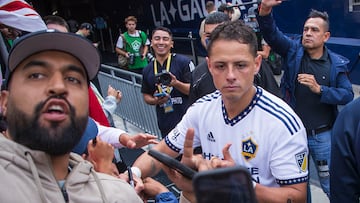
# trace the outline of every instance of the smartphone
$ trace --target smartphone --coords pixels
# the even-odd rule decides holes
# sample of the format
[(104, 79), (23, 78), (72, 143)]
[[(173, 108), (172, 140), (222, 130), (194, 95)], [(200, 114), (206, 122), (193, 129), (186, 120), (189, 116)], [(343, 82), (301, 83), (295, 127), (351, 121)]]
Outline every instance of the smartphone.
[(159, 97), (165, 97), (167, 94), (163, 92), (164, 93), (156, 93), (152, 96)]
[(193, 178), (193, 186), (197, 201), (197, 203), (217, 203), (221, 202), (232, 203), (255, 203), (257, 202), (250, 174), (246, 168), (241, 166), (234, 166), (236, 167), (222, 168), (205, 171), (202, 171), (195, 174)]
[(185, 177), (191, 180), (196, 172), (196, 171), (185, 165), (181, 163), (177, 160), (175, 158), (171, 157), (168, 155), (152, 149), (151, 148), (148, 152), (148, 154), (156, 159), (165, 165), (177, 171)]

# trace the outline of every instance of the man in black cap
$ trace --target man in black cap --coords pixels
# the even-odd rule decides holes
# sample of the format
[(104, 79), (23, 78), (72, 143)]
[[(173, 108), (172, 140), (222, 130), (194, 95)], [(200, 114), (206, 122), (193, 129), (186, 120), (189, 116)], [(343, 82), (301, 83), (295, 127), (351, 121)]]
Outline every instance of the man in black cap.
[[(79, 28), (79, 29), (76, 33), (76, 34), (81, 35), (81, 36), (86, 38), (87, 37), (93, 32), (93, 26), (89, 23), (85, 23), (87, 22), (83, 23), (82, 23)], [(98, 47), (99, 43), (97, 42), (96, 42), (92, 44), (96, 47)]]
[(79, 35), (80, 35), (84, 37), (88, 37), (91, 33), (92, 31), (93, 33), (93, 27), (90, 23), (84, 22), (86, 23), (82, 23), (79, 28), (77, 32), (75, 33)]
[(117, 178), (108, 175), (95, 172), (91, 163), (83, 160), (80, 156), (70, 152), (79, 141), (84, 131), (88, 121), (88, 89), (90, 80), (97, 74), (100, 63), (100, 59), (98, 51), (88, 40), (75, 34), (59, 32), (49, 30), (28, 34), (16, 41), (10, 52), (8, 61), (9, 75), (5, 82), (6, 90), (1, 91), (1, 110), (8, 124), (7, 137), (0, 135), (0, 175), (2, 179), (0, 186), (0, 202), (7, 202), (142, 202), (132, 187), (127, 183)]

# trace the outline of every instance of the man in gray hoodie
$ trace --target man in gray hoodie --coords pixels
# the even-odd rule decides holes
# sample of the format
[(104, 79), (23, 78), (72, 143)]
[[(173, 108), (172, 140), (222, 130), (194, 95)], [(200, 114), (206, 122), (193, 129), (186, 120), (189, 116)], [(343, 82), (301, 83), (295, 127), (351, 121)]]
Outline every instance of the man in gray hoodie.
[(74, 34), (51, 31), (40, 31), (25, 36), (16, 41), (9, 55), (8, 64), (9, 74), (5, 82), (6, 90), (1, 91), (1, 111), (8, 124), (6, 138), (0, 135), (0, 175), (2, 179), (0, 186), (0, 202), (131, 202), (143, 202), (127, 182), (108, 175), (95, 172), (92, 164), (84, 160), (79, 156), (70, 152), (80, 139), (85, 129), (88, 119), (88, 93), (89, 81), (97, 74), (100, 63), (100, 58), (97, 49), (87, 40)]

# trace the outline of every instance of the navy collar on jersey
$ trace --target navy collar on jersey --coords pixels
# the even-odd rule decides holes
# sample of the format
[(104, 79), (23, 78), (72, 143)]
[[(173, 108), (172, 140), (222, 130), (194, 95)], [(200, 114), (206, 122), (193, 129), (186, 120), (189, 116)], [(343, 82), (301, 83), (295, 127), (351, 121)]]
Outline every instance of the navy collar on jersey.
[(247, 115), (249, 114), (252, 109), (253, 109), (257, 102), (260, 98), (263, 93), (262, 89), (258, 87), (256, 87), (256, 92), (252, 100), (248, 106), (245, 109), (232, 119), (229, 119), (223, 102), (224, 101), (220, 101), (222, 102), (222, 111), (224, 120), (227, 125), (233, 126), (237, 123)]

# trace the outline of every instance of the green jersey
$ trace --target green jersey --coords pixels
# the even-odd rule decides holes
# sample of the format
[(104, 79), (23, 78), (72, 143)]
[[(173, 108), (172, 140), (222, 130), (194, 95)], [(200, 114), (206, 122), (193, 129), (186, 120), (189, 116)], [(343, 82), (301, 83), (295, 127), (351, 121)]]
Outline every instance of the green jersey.
[(147, 39), (147, 37), (145, 33), (139, 30), (139, 32), (138, 30), (140, 36), (134, 37), (135, 36), (130, 36), (127, 31), (124, 33), (124, 37), (126, 42), (122, 42), (124, 43), (124, 47), (127, 52), (135, 54), (134, 55), (135, 59), (133, 64), (129, 64), (129, 69), (141, 69), (145, 67), (148, 63), (146, 57), (143, 60), (141, 55)]

